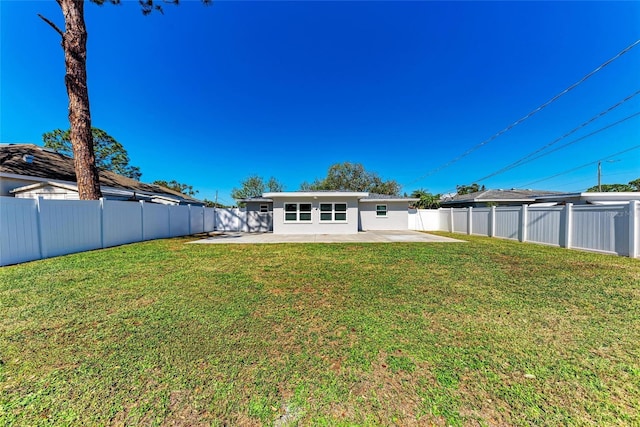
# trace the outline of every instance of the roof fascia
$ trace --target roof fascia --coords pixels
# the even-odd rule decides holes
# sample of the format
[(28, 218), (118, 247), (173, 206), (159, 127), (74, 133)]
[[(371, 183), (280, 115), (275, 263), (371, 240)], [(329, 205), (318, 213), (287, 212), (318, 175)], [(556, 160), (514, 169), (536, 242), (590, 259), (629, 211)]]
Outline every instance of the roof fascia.
[(386, 202), (416, 202), (420, 200), (419, 198), (386, 198), (384, 199), (360, 199), (359, 201), (363, 203), (367, 203)]
[(331, 191), (329, 192), (266, 192), (262, 194), (263, 198), (269, 198), (273, 199), (280, 198), (325, 198), (348, 197), (355, 197), (360, 199), (368, 196), (370, 194), (367, 192), (349, 192)]

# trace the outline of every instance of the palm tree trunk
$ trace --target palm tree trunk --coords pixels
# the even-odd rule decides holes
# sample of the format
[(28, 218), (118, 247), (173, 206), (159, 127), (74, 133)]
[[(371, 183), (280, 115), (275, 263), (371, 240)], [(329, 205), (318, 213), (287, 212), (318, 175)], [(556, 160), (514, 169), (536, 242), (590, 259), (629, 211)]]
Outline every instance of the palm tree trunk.
[(83, 200), (97, 200), (102, 196), (99, 183), (99, 176), (95, 163), (95, 159), (91, 129), (91, 120), (87, 82), (86, 61), (86, 52), (87, 32), (84, 17), (84, 0), (57, 0), (62, 9), (65, 22), (65, 32), (63, 36), (62, 43), (65, 55), (65, 64), (66, 70), (65, 81), (69, 102), (70, 137), (73, 149), (75, 167), (79, 198)]

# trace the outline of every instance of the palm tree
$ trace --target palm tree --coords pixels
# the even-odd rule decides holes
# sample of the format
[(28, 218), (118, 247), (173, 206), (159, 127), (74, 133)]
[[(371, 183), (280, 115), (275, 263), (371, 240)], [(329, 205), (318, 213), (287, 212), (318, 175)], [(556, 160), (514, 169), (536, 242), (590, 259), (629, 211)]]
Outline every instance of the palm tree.
[(438, 209), (440, 206), (441, 194), (433, 194), (424, 189), (419, 189), (412, 192), (411, 197), (420, 199), (415, 203), (415, 207), (421, 209)]

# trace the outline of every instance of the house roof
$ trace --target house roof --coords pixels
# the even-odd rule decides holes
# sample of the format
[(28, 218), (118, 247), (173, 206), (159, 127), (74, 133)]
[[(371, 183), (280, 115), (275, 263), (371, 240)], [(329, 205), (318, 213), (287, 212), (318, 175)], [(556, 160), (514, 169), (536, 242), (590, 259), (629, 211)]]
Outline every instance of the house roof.
[(285, 192), (271, 192), (263, 193), (262, 197), (244, 199), (240, 201), (244, 202), (251, 201), (255, 202), (259, 201), (270, 202), (275, 198), (316, 198), (320, 197), (325, 198), (348, 197), (355, 197), (362, 202), (380, 202), (403, 201), (412, 202), (417, 201), (420, 199), (406, 197), (365, 192), (343, 191), (333, 191), (321, 190), (319, 191), (307, 191)]
[(315, 197), (355, 197), (360, 199), (368, 196), (370, 194), (366, 192), (338, 191), (293, 191), (291, 192), (267, 192), (263, 193), (262, 197), (267, 198), (292, 198)]
[[(54, 182), (72, 185), (77, 192), (76, 177), (73, 159), (69, 157), (33, 144), (7, 144), (0, 146), (0, 176), (5, 177), (31, 180), (42, 182)], [(101, 188), (106, 187), (113, 189), (127, 190), (131, 192), (161, 196), (178, 202), (203, 204), (200, 200), (162, 186), (144, 183), (107, 171), (99, 170), (99, 177)]]
[(457, 194), (441, 202), (441, 205), (452, 204), (482, 202), (519, 202), (528, 201), (533, 202), (538, 197), (546, 195), (560, 194), (560, 192), (541, 190), (510, 189), (510, 190), (495, 189), (493, 190), (487, 190), (461, 195)]
[(640, 200), (640, 192), (584, 192), (580, 193), (561, 193), (536, 197), (537, 202), (559, 202), (574, 203), (579, 202), (590, 204), (616, 204), (627, 203), (633, 200)]
[(374, 193), (370, 193), (367, 197), (360, 199), (361, 202), (399, 202), (403, 201), (410, 202), (415, 202), (421, 200), (418, 198), (414, 198), (401, 196), (389, 195)]
[[(175, 203), (180, 201), (174, 196), (164, 195), (163, 194), (138, 192), (130, 190), (101, 186), (101, 191), (104, 196), (111, 196), (119, 198), (123, 198), (130, 201), (137, 201), (142, 200), (152, 202), (156, 202), (164, 203), (164, 201), (171, 203)], [(19, 194), (28, 191), (42, 189), (49, 187), (55, 187), (64, 189), (70, 191), (77, 192), (77, 185), (74, 183), (67, 183), (52, 181), (44, 181), (16, 188), (8, 192), (15, 194)]]
[(262, 202), (264, 203), (273, 202), (273, 199), (262, 197), (250, 197), (246, 198), (237, 200), (240, 202)]

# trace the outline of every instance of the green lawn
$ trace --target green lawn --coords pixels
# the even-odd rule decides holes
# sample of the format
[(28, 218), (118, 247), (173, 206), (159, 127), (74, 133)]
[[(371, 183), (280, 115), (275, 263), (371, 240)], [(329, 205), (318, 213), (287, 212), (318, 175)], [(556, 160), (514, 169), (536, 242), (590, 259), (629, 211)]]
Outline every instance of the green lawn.
[(0, 268), (0, 425), (478, 425), (640, 425), (640, 260), (486, 238), (454, 235), (467, 243), (220, 245), (187, 245), (188, 238), (154, 241)]

